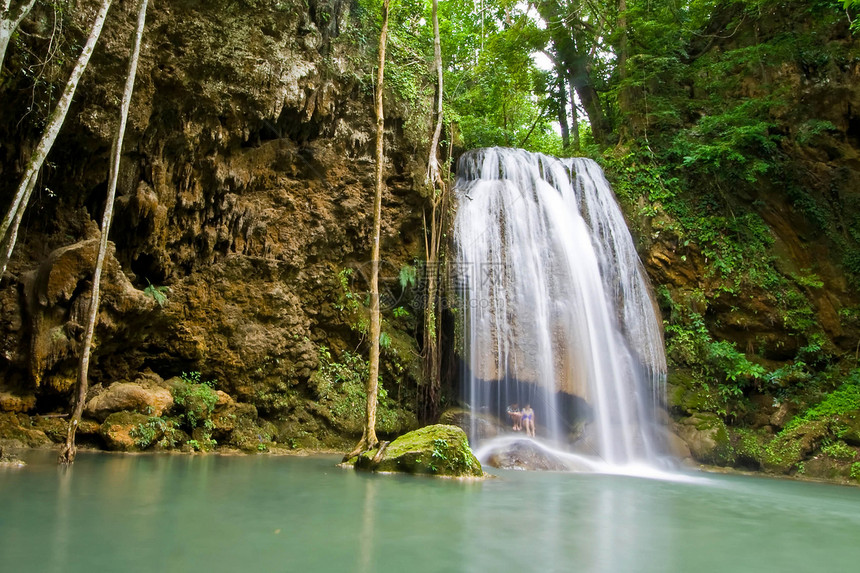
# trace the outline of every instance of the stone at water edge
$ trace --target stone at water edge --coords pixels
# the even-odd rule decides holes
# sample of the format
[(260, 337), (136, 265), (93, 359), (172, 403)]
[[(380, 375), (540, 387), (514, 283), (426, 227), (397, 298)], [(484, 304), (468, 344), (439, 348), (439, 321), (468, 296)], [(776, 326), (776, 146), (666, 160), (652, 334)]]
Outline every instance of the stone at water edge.
[(490, 454), (487, 462), (490, 466), (501, 469), (512, 469), (534, 471), (566, 471), (570, 469), (566, 463), (556, 456), (548, 452), (530, 440), (522, 439), (501, 446)]
[(484, 473), (480, 463), (471, 451), (465, 432), (459, 427), (441, 424), (428, 426), (405, 434), (389, 444), (379, 461), (373, 462), (378, 450), (366, 452), (357, 458), (355, 465), (357, 469), (382, 472), (397, 472), (455, 477), (483, 477)]

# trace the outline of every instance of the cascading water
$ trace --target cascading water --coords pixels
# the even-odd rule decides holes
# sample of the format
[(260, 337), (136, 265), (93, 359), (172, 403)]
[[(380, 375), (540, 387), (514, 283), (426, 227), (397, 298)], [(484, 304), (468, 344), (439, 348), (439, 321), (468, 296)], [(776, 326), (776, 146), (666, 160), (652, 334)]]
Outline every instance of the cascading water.
[[(490, 148), (470, 151), (460, 159), (455, 195), (458, 205), (454, 228), (458, 272), (464, 299), (464, 333), (469, 383), (467, 401), (472, 405), (474, 421), (485, 413), (503, 417), (507, 405), (531, 403), (536, 415), (538, 434), (562, 445), (583, 436), (578, 443), (609, 464), (653, 463), (659, 453), (655, 431), (656, 405), (662, 402), (666, 367), (661, 332), (642, 266), (611, 188), (598, 165), (589, 159), (561, 159), (514, 149)], [(588, 419), (585, 433), (577, 422)]]

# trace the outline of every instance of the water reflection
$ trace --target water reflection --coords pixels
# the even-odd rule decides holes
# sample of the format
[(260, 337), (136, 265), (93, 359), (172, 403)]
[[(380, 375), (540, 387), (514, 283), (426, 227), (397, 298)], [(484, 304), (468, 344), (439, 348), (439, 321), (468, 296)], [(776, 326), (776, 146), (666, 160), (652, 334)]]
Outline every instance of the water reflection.
[(53, 454), (45, 465), (33, 463), (22, 471), (0, 473), (0, 554), (2, 571), (55, 571), (65, 573), (101, 571), (321, 571), (532, 571), (619, 572), (763, 570), (853, 570), (860, 557), (855, 535), (860, 529), (860, 490), (783, 481), (716, 476), (704, 482), (673, 482), (613, 475), (500, 471), (498, 478), (476, 483), (411, 477), (360, 474), (335, 468), (334, 458), (294, 459), (264, 457), (110, 456), (82, 454), (71, 470), (57, 470)]
[(374, 537), (376, 518), (376, 480), (372, 479), (366, 479), (365, 485), (363, 515), (360, 533), (359, 562), (359, 570), (363, 573), (367, 573), (374, 570), (373, 562)]

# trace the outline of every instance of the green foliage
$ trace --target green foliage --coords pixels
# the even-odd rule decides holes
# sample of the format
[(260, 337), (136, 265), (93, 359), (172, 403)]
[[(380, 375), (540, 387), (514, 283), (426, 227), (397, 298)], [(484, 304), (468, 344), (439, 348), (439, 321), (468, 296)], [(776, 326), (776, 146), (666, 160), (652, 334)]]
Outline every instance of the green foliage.
[(194, 440), (197, 445), (190, 445), (195, 449), (211, 449), (217, 444), (211, 436), (214, 427), (214, 423), (211, 417), (218, 401), (218, 397), (213, 387), (217, 384), (216, 380), (201, 381), (201, 376), (199, 372), (183, 372), (181, 376), (182, 382), (174, 386), (172, 390), (175, 404), (180, 409), (179, 418), (188, 431), (193, 433), (195, 429), (200, 428), (201, 440)]
[(851, 411), (860, 409), (860, 369), (853, 370), (847, 380), (838, 388), (825, 396), (821, 402), (809, 408), (804, 412), (791, 420), (782, 432), (788, 432), (806, 423), (819, 420), (832, 419)]
[[(320, 402), (330, 409), (335, 419), (344, 429), (352, 431), (361, 428), (365, 416), (367, 399), (366, 386), (369, 375), (369, 363), (356, 353), (344, 351), (337, 360), (325, 345), (318, 348), (319, 368), (312, 376), (310, 381)], [(402, 425), (404, 413), (389, 397), (380, 377), (378, 388), (377, 402), (377, 430), (383, 433), (390, 433)]]
[(857, 456), (857, 452), (851, 448), (843, 441), (837, 441), (831, 444), (825, 445), (821, 448), (822, 452), (832, 458), (845, 461), (853, 461)]
[(158, 286), (152, 285), (150, 281), (147, 279), (148, 286), (144, 290), (144, 294), (154, 299), (159, 306), (162, 307), (166, 305), (168, 301), (166, 293), (169, 291), (168, 287), (164, 286)]
[(406, 318), (410, 317), (410, 313), (405, 307), (400, 306), (393, 309), (392, 313), (395, 318)]
[(409, 265), (404, 265), (399, 272), (399, 283), (402, 289), (404, 290), (410, 287), (414, 288), (417, 283), (417, 276), (416, 267)]
[(467, 444), (450, 444), (447, 439), (438, 438), (433, 440), (433, 448), (429, 468), (431, 472), (437, 473), (443, 468), (449, 471), (445, 472), (454, 475), (469, 475), (475, 466)]
[(860, 462), (855, 462), (851, 465), (850, 472), (850, 477), (860, 482)]
[(130, 436), (135, 439), (135, 445), (144, 450), (155, 443), (162, 448), (172, 448), (177, 445), (181, 435), (173, 419), (160, 417), (150, 417), (146, 423), (139, 424), (129, 432)]

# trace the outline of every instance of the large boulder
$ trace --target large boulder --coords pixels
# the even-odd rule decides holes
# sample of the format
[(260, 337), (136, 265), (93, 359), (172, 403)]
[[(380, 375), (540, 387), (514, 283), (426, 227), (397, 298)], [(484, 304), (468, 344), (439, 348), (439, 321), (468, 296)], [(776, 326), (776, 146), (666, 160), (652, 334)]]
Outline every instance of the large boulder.
[(101, 425), (100, 432), (109, 450), (124, 451), (138, 451), (159, 437), (144, 442), (142, 432), (147, 426), (149, 418), (141, 413), (123, 411), (110, 414)]
[(118, 382), (113, 384), (104, 391), (92, 398), (86, 405), (85, 412), (90, 417), (103, 421), (112, 413), (122, 411), (129, 411), (152, 416), (161, 416), (173, 406), (174, 400), (170, 390), (160, 386), (150, 380), (142, 378), (135, 382)]
[(724, 465), (731, 455), (731, 445), (729, 435), (725, 424), (716, 414), (708, 413), (697, 413), (692, 416), (680, 420), (676, 428), (676, 433), (687, 445), (693, 458), (697, 461), (709, 464)]
[(355, 468), (380, 472), (398, 472), (457, 477), (483, 477), (484, 473), (480, 463), (471, 451), (465, 432), (459, 427), (442, 424), (429, 426), (407, 433), (380, 449), (369, 451), (359, 456), (355, 463)]
[(537, 471), (567, 471), (571, 469), (562, 459), (542, 447), (533, 440), (521, 439), (507, 443), (492, 451), (487, 458), (487, 464), (495, 468)]

